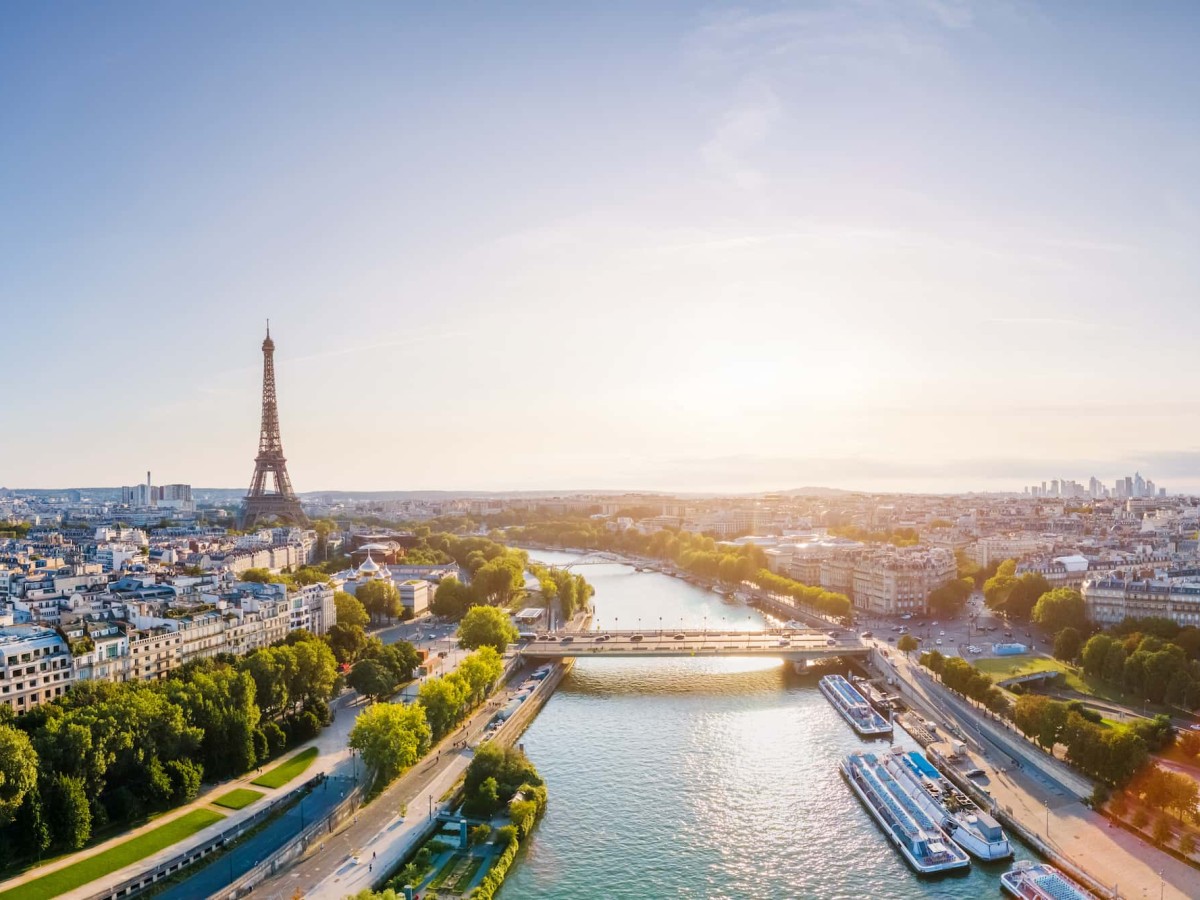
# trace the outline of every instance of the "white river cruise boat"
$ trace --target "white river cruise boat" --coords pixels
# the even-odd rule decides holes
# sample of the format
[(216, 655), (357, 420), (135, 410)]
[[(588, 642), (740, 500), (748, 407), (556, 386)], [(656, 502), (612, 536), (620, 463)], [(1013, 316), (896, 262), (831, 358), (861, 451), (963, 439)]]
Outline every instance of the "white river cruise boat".
[(861, 750), (844, 758), (840, 769), (851, 788), (868, 809), (911, 867), (920, 874), (932, 874), (967, 868), (971, 864), (968, 856), (945, 835), (939, 827), (900, 787), (875, 754)]
[(826, 697), (859, 734), (868, 737), (891, 734), (893, 730), (892, 723), (876, 712), (862, 695), (841, 675), (834, 674), (822, 677), (819, 682), (819, 688)]
[(1095, 895), (1088, 891), (1054, 867), (1048, 864), (1032, 864), (1028, 861), (1020, 861), (1009, 871), (1001, 876), (1001, 885), (1004, 892), (1022, 900), (1095, 900)]
[(922, 810), (937, 822), (945, 833), (964, 850), (979, 859), (989, 861), (1004, 859), (1013, 855), (1013, 847), (998, 822), (958, 789), (918, 752), (895, 748), (885, 755), (883, 763), (900, 787)]

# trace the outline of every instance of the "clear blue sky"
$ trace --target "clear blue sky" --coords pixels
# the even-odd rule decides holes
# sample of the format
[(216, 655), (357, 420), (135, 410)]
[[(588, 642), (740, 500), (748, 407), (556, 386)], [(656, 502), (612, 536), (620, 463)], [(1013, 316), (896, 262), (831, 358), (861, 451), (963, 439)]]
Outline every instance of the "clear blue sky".
[(8, 4), (0, 13), (0, 323), (8, 358), (0, 485), (127, 484), (151, 467), (157, 480), (235, 487), (248, 483), (258, 430), (259, 344), (267, 316), (276, 339), (284, 440), (297, 489), (642, 488), (752, 490), (816, 484), (893, 490), (1003, 488), (1052, 477), (1113, 477), (1138, 469), (1170, 487), (1200, 489), (1200, 281), (1200, 53), (1200, 6), (1190, 3), (861, 1), (737, 5), (674, 3), (92, 3)]

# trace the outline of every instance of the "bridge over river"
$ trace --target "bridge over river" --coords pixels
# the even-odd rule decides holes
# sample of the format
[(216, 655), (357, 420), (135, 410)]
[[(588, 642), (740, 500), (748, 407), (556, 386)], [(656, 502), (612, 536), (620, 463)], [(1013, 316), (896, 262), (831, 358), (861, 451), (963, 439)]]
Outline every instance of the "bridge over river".
[(635, 631), (560, 631), (523, 642), (517, 652), (521, 655), (546, 659), (604, 657), (775, 657), (803, 663), (843, 656), (867, 656), (871, 650), (855, 635), (831, 635), (827, 632), (811, 629), (778, 629), (763, 631), (724, 631), (689, 629), (678, 631), (668, 629)]

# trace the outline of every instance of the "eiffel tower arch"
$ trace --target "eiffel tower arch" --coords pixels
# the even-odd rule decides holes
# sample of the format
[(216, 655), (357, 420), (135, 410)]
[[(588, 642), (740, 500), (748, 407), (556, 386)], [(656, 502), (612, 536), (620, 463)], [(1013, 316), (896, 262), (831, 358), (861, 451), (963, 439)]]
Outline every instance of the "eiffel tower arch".
[(277, 521), (286, 524), (307, 524), (308, 520), (294, 491), (288, 474), (280, 436), (273, 359), (275, 346), (270, 336), (268, 323), (266, 337), (262, 345), (263, 359), (262, 416), (259, 448), (251, 483), (243, 504), (240, 522), (242, 528), (247, 529)]

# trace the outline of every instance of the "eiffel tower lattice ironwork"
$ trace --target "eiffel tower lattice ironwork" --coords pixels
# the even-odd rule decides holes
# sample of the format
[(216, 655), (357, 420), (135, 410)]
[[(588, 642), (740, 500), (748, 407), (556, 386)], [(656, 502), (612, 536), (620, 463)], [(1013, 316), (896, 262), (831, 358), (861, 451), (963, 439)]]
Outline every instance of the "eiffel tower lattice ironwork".
[[(270, 336), (268, 323), (266, 337), (262, 345), (263, 363), (262, 414), (260, 441), (251, 483), (243, 504), (241, 523), (243, 528), (250, 528), (273, 520), (293, 524), (306, 524), (308, 520), (294, 491), (288, 474), (280, 436), (273, 359), (275, 346)], [(273, 482), (273, 491), (268, 490), (268, 475)]]

